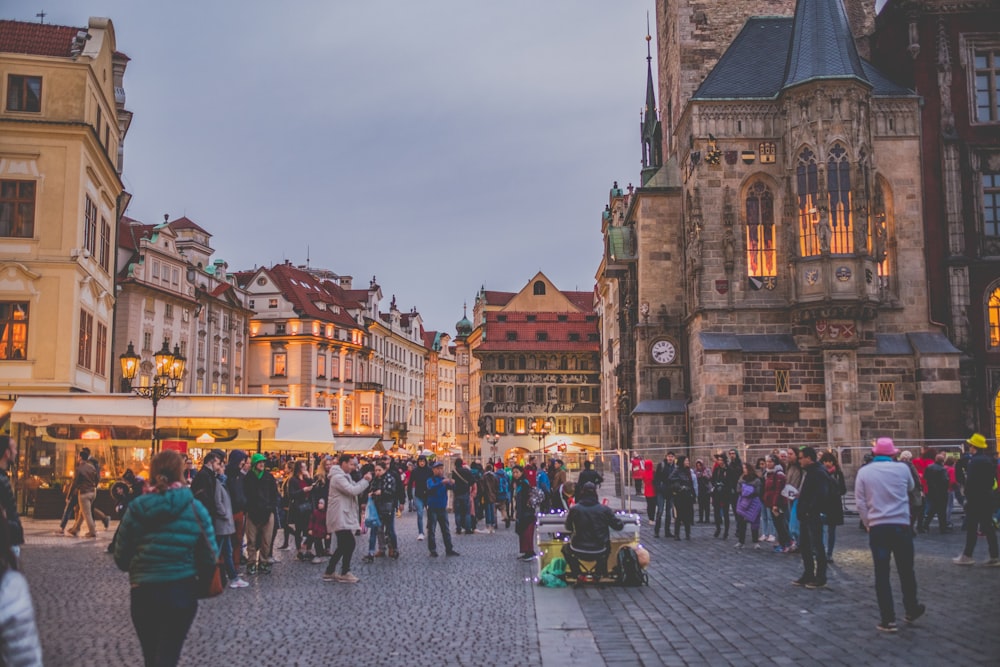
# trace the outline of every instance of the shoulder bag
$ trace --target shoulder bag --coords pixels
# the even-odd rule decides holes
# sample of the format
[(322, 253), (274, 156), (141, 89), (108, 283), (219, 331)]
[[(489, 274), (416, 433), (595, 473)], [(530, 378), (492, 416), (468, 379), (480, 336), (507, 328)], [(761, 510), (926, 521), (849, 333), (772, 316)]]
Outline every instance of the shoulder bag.
[(211, 565), (205, 565), (209, 560), (205, 555), (215, 553), (215, 549), (209, 540), (196, 509), (192, 500), (192, 511), (201, 531), (200, 536), (196, 544), (194, 554), (196, 573), (196, 594), (199, 599), (211, 598), (220, 595), (224, 590), (221, 568), (223, 564), (217, 559), (211, 561)]

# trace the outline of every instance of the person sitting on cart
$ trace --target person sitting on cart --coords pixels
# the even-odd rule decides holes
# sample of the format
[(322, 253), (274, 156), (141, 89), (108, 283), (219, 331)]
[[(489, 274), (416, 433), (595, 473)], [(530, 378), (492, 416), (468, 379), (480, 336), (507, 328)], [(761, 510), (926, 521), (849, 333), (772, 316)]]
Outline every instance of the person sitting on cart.
[(599, 503), (596, 487), (593, 483), (587, 482), (577, 489), (576, 502), (569, 510), (565, 523), (566, 530), (572, 533), (571, 541), (563, 546), (562, 552), (568, 566), (570, 576), (577, 579), (580, 575), (580, 560), (596, 561), (594, 572), (598, 579), (607, 576), (607, 562), (611, 552), (610, 529), (622, 530), (624, 525), (611, 508)]

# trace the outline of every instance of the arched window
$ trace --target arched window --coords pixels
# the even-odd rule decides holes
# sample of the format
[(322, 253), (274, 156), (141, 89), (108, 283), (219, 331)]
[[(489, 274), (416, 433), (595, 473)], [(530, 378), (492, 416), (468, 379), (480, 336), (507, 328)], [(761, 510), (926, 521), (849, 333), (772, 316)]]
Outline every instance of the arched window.
[(1000, 347), (1000, 287), (996, 287), (989, 296), (988, 305), (989, 346), (990, 347)]
[(656, 398), (659, 400), (666, 400), (670, 399), (671, 393), (671, 384), (669, 378), (661, 378), (657, 381)]
[(533, 288), (533, 295), (546, 295), (546, 287), (544, 281), (539, 280), (534, 283)]
[(776, 277), (774, 214), (773, 196), (769, 188), (760, 181), (751, 186), (746, 198), (747, 252), (747, 268), (749, 276), (768, 277)]
[(827, 166), (827, 188), (830, 200), (829, 205), (831, 231), (830, 252), (834, 254), (848, 254), (853, 252), (854, 244), (851, 216), (850, 167), (847, 151), (840, 143), (836, 143), (829, 152)]
[(810, 149), (806, 148), (799, 153), (796, 175), (799, 214), (798, 218), (799, 228), (800, 257), (818, 255), (820, 251), (816, 228), (819, 218), (816, 206), (816, 198), (818, 187), (818, 172), (815, 154)]

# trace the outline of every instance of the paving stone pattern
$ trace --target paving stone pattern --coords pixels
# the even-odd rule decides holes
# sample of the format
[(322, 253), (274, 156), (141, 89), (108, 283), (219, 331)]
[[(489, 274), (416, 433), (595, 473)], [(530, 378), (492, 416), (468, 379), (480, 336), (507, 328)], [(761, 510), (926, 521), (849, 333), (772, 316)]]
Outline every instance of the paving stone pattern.
[[(652, 538), (652, 528), (643, 525), (643, 541), (653, 553), (648, 588), (584, 587), (550, 590), (533, 585), (534, 566), (516, 561), (517, 541), (512, 529), (492, 535), (454, 536), (459, 558), (428, 558), (426, 542), (416, 542), (415, 515), (407, 513), (397, 524), (402, 546), (401, 559), (361, 563), (368, 542), (360, 538), (352, 571), (363, 580), (357, 585), (321, 582), (322, 566), (292, 561), (293, 551), (282, 551), (271, 575), (251, 577), (252, 586), (202, 602), (182, 655), (181, 665), (217, 664), (222, 652), (228, 664), (309, 666), (314, 665), (541, 665), (545, 667), (604, 665), (987, 665), (1000, 656), (1000, 623), (996, 622), (996, 602), (1000, 597), (1000, 568), (958, 567), (949, 562), (961, 549), (963, 534), (931, 534), (917, 538), (917, 573), (920, 596), (929, 611), (914, 627), (903, 623), (898, 581), (893, 577), (901, 631), (887, 636), (874, 630), (878, 617), (867, 537), (852, 518), (839, 530), (828, 590), (810, 591), (789, 585), (802, 571), (799, 557), (734, 547), (734, 535), (726, 542), (712, 537), (713, 527), (696, 525), (691, 542)], [(104, 550), (111, 534), (101, 531), (97, 540), (63, 538), (50, 535), (57, 522), (28, 522), (23, 558), (36, 606), (46, 665), (136, 664), (141, 655), (130, 619), (127, 574), (118, 571)], [(985, 543), (976, 552), (977, 561), (986, 560)]]

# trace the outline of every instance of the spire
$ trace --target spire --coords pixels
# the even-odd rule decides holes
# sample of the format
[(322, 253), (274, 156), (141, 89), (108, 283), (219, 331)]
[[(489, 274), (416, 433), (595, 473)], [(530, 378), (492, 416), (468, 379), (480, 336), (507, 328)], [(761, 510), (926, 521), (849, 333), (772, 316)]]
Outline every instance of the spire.
[(641, 129), (641, 140), (643, 148), (642, 167), (642, 181), (644, 185), (663, 164), (663, 147), (661, 125), (657, 112), (654, 82), (652, 71), (651, 39), (648, 11), (647, 13), (647, 33), (645, 37), (647, 44), (647, 82), (646, 99)]
[(785, 88), (815, 79), (852, 78), (869, 83), (864, 73), (842, 0), (798, 0), (793, 21), (793, 29), (786, 67), (784, 84)]

